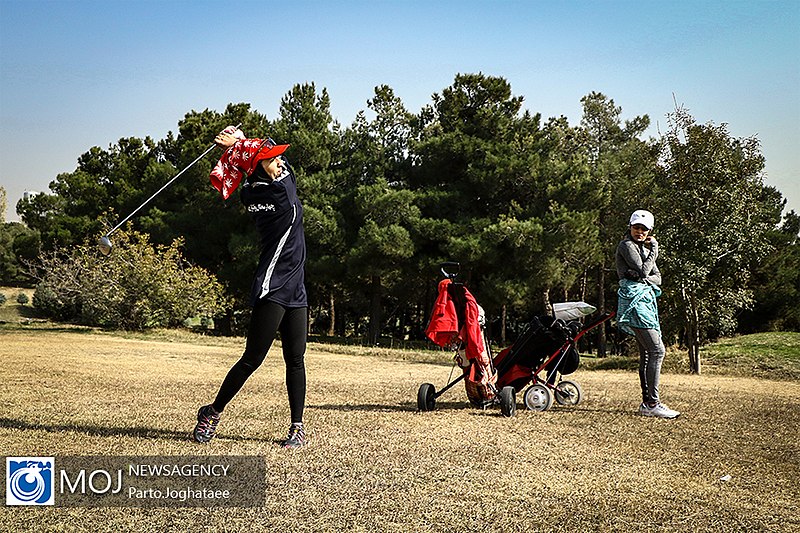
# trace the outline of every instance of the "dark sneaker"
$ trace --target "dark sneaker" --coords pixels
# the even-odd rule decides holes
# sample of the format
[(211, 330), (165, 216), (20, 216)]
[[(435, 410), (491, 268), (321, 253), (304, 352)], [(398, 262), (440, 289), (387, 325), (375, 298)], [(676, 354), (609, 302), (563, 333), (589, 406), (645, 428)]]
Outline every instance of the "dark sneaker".
[(289, 430), (287, 439), (281, 443), (281, 448), (298, 448), (306, 445), (307, 443), (305, 432), (302, 424), (292, 424)]
[(220, 419), (220, 414), (215, 411), (211, 405), (207, 405), (200, 408), (197, 416), (198, 422), (193, 432), (193, 437), (196, 442), (203, 443), (207, 443), (215, 436)]

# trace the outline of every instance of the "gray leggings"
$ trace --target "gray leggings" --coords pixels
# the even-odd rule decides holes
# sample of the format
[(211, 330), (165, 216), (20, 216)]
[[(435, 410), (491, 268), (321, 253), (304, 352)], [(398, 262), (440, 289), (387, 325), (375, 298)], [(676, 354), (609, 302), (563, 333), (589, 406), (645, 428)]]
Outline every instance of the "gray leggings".
[(659, 402), (659, 388), (660, 372), (665, 353), (664, 345), (659, 331), (652, 329), (633, 328), (639, 348), (640, 355), (639, 368), (639, 374), (642, 393), (642, 401), (646, 403)]

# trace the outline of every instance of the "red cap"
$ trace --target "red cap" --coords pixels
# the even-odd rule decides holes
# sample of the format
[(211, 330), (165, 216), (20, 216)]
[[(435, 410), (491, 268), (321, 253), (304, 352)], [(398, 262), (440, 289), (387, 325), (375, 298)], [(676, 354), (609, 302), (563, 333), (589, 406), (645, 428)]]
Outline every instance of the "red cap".
[(257, 152), (253, 159), (251, 168), (254, 168), (257, 163), (262, 160), (272, 158), (283, 154), (290, 145), (289, 144), (277, 145), (270, 139), (264, 139), (259, 147)]

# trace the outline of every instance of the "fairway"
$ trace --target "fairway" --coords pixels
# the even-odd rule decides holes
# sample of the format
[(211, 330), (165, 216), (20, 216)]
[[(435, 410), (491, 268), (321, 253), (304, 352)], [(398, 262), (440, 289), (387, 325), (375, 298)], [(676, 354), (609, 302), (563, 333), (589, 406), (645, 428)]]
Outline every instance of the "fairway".
[(535, 413), (519, 409), (516, 418), (504, 419), (496, 408), (482, 411), (469, 407), (461, 384), (443, 396), (434, 412), (416, 413), (416, 390), (423, 381), (443, 386), (451, 370), (445, 355), (440, 363), (428, 355), (311, 344), (307, 356), (309, 384), (306, 417), (311, 445), (297, 451), (280, 450), (275, 441), (285, 435), (289, 420), (281, 357), (277, 346), (224, 413), (218, 438), (205, 447), (189, 440), (198, 406), (209, 402), (243, 347), (239, 339), (212, 339), (214, 345), (138, 340), (94, 332), (20, 329), (1, 331), (0, 446), (6, 456), (113, 455), (261, 455), (267, 466), (266, 505), (255, 509), (77, 509), (3, 507), (0, 523), (9, 531), (81, 531), (162, 530), (251, 531), (292, 528), (305, 531), (798, 531), (800, 384), (736, 377), (665, 374), (662, 379), (663, 400), (684, 414), (674, 422), (634, 416), (640, 392), (635, 372), (578, 370), (572, 377), (582, 385), (586, 399), (578, 406)]

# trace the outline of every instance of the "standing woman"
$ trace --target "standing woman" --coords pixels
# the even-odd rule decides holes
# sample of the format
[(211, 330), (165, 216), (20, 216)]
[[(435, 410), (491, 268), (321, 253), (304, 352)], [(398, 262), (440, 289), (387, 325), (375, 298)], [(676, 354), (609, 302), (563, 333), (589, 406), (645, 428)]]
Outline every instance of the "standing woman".
[(276, 335), (280, 331), (286, 371), (286, 384), (292, 421), (287, 438), (280, 444), (285, 448), (296, 448), (307, 444), (303, 423), (306, 388), (306, 375), (304, 361), (307, 337), (307, 298), (304, 283), (304, 268), (306, 253), (303, 225), (303, 208), (297, 196), (296, 177), (283, 154), (290, 145), (277, 145), (270, 139), (247, 139), (234, 127), (228, 127), (215, 138), (216, 144), (226, 150), (211, 174), (212, 185), (227, 199), (244, 179), (241, 191), (242, 203), (253, 218), (260, 237), (260, 259), (249, 298), (253, 307), (244, 353), (227, 374), (213, 403), (200, 407), (193, 435), (196, 442), (207, 443), (215, 436), (222, 412), (250, 376), (262, 363)]
[(650, 211), (638, 210), (631, 215), (628, 231), (616, 249), (616, 266), (619, 279), (617, 321), (620, 328), (625, 332), (635, 336), (640, 352), (639, 373), (642, 396), (639, 414), (645, 416), (675, 419), (680, 413), (669, 408), (660, 402), (659, 391), (660, 372), (665, 352), (660, 326), (656, 299), (661, 295), (661, 275), (656, 265), (658, 253), (658, 244), (655, 238), (649, 234), (654, 227), (654, 216)]

